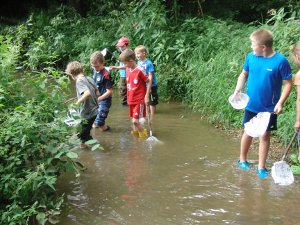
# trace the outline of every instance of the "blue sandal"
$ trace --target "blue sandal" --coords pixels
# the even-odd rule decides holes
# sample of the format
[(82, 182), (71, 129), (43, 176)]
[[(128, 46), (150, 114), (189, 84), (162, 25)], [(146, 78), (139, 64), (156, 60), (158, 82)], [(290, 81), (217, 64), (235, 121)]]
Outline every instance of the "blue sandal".
[(269, 175), (267, 170), (265, 169), (267, 168), (262, 168), (264, 169), (257, 169), (257, 171), (256, 171), (258, 175), (259, 178), (262, 179), (267, 178)]
[(237, 162), (237, 163), (240, 169), (245, 170), (250, 170), (250, 167), (248, 162), (246, 161), (242, 162), (241, 163), (239, 159)]

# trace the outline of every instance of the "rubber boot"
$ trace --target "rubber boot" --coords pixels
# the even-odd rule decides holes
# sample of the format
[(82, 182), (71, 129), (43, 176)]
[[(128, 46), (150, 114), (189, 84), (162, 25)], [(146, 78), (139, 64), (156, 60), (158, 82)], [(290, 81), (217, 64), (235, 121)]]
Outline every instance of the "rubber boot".
[(147, 130), (148, 129), (144, 129), (142, 132), (138, 132), (139, 136), (139, 138), (147, 138), (148, 137)]
[(131, 134), (135, 135), (139, 135), (139, 132), (137, 130), (133, 130), (132, 129)]

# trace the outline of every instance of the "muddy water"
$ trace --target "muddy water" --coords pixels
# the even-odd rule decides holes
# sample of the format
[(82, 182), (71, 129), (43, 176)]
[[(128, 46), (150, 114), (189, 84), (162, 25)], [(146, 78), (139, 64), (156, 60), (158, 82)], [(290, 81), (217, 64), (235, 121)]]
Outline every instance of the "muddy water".
[[(104, 153), (78, 150), (82, 162), (89, 168), (77, 178), (71, 174), (65, 174), (60, 181), (58, 187), (61, 192), (66, 192), (66, 204), (60, 218), (60, 225), (127, 225), (131, 225), (218, 224), (236, 224), (240, 225), (267, 224), (300, 224), (299, 204), (300, 186), (297, 178), (293, 185), (286, 187), (281, 187), (274, 184), (272, 178), (260, 181), (255, 174), (256, 153), (249, 156), (255, 161), (251, 172), (239, 171), (236, 167), (239, 145), (238, 140), (234, 140), (204, 121), (200, 120), (199, 115), (190, 112), (177, 104), (159, 104), (154, 127), (154, 134), (163, 144), (152, 144), (139, 140), (130, 134), (130, 121), (128, 117), (128, 108), (120, 107), (118, 98), (114, 100), (110, 115), (107, 121), (112, 129), (108, 132), (93, 131), (93, 135), (100, 140), (105, 149)], [(272, 162), (268, 162), (268, 166), (272, 166)]]

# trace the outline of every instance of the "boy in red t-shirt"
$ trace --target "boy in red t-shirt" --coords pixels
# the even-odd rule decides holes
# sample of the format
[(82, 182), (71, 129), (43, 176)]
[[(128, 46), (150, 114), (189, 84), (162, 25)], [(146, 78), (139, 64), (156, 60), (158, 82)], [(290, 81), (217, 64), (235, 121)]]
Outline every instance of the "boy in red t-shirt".
[[(135, 61), (135, 53), (131, 50), (127, 49), (121, 53), (120, 57), (120, 61), (123, 62), (126, 67), (127, 96), (127, 103), (130, 109), (130, 116), (132, 119), (133, 130), (132, 133), (134, 134), (138, 134), (140, 138), (147, 138), (147, 130), (143, 128), (142, 124), (139, 121), (140, 118), (144, 118), (146, 115), (146, 109), (145, 104), (149, 105), (149, 94), (151, 89), (152, 83), (152, 76), (146, 76), (142, 70), (142, 69), (138, 67)], [(148, 85), (146, 86), (147, 81)]]

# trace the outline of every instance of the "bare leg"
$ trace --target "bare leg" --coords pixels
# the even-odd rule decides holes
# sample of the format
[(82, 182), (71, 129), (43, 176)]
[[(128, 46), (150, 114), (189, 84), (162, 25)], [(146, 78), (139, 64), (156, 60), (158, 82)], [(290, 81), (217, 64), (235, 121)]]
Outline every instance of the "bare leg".
[(240, 162), (243, 162), (247, 160), (247, 155), (252, 142), (252, 137), (248, 135), (244, 132), (241, 140), (240, 153)]
[(141, 124), (138, 119), (133, 118), (132, 121), (132, 125), (133, 123), (134, 130), (136, 130), (140, 132), (142, 132), (144, 129), (142, 125)]
[(155, 111), (156, 110), (156, 106), (154, 105), (150, 105), (150, 115), (151, 115), (150, 119), (153, 123)]
[(269, 149), (270, 143), (270, 131), (266, 131), (265, 134), (260, 137), (259, 150), (259, 160), (258, 169), (264, 169)]

